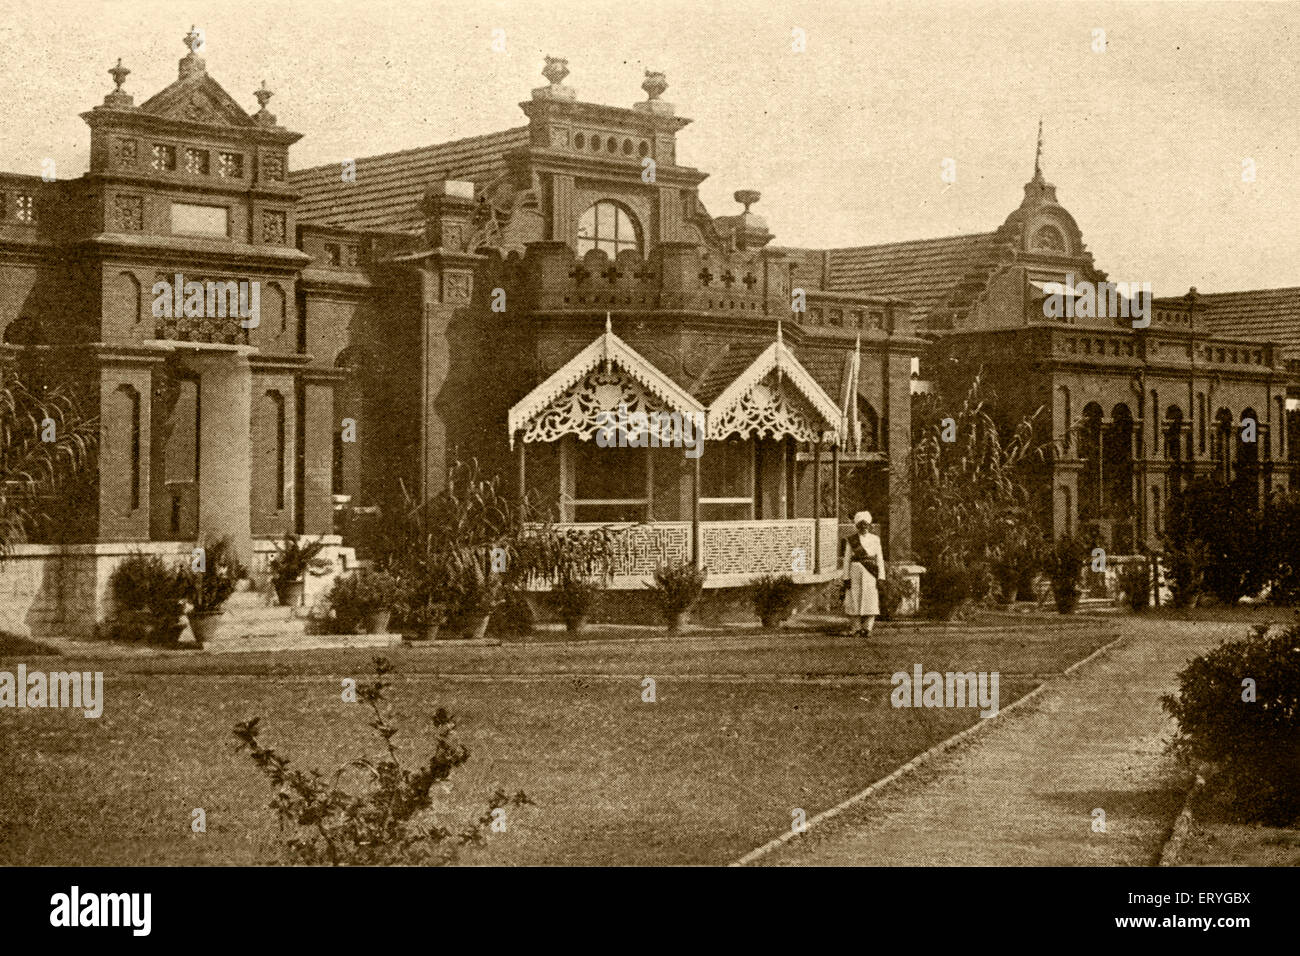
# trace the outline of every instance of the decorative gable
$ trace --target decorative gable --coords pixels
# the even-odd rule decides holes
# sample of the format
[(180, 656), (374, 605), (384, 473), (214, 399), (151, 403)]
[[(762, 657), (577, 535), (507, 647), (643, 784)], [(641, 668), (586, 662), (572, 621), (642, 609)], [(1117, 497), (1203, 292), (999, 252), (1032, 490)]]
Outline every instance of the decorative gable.
[(177, 81), (155, 95), (139, 107), (139, 111), (164, 119), (216, 126), (239, 127), (253, 127), (256, 123), (217, 82), (204, 72), (195, 74)]
[(508, 428), (512, 448), (516, 433), (522, 431), (524, 442), (551, 442), (569, 433), (588, 441), (607, 425), (607, 414), (617, 413), (624, 406), (629, 413), (665, 412), (701, 416), (705, 410), (698, 400), (614, 334), (607, 315), (606, 331), (511, 408), (508, 414)]
[(842, 432), (842, 411), (778, 336), (778, 340), (771, 345), (721, 393), (709, 408), (707, 438), (713, 441), (738, 433), (746, 437), (792, 437), (801, 442), (816, 442), (821, 435), (838, 443)]

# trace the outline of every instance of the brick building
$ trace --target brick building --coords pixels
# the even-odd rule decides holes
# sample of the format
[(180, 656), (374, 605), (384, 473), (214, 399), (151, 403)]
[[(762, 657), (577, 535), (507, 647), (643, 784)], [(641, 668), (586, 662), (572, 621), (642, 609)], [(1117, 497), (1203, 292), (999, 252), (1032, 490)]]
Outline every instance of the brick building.
[[(985, 364), (1023, 406), (1047, 404), (1059, 431), (1080, 414), (1094, 428), (1053, 465), (1047, 486), (1059, 530), (1090, 521), (1122, 543), (1153, 534), (1173, 461), (1198, 469), (1241, 467), (1249, 455), (1225, 439), (1218, 411), (1258, 413), (1260, 490), (1285, 482), (1285, 375), (1279, 346), (1229, 335), (1236, 305), (1208, 297), (1158, 301), (1150, 330), (1094, 321), (1050, 322), (1041, 315), (1042, 286), (1067, 272), (1100, 281), (1076, 226), (1037, 170), (1021, 207), (993, 234), (885, 246), (817, 251), (780, 246), (753, 207), (760, 194), (738, 189), (739, 212), (711, 217), (697, 196), (706, 173), (679, 162), (676, 136), (689, 122), (664, 101), (665, 77), (647, 73), (644, 99), (625, 108), (581, 102), (566, 84), (566, 61), (547, 59), (546, 84), (520, 105), (527, 123), (496, 134), (294, 171), (289, 149), (300, 137), (277, 123), (264, 85), (250, 115), (209, 75), (192, 33), (175, 83), (138, 105), (123, 88), (128, 69), (111, 69), (116, 88), (83, 117), (92, 129), (90, 171), (68, 182), (0, 173), (0, 320), (8, 356), (41, 347), (97, 384), (102, 443), (80, 541), (29, 546), (5, 571), (9, 621), (38, 630), (86, 631), (101, 607), (108, 571), (130, 550), (184, 554), (206, 535), (226, 535), (256, 571), (281, 534), (326, 535), (340, 562), (367, 543), (376, 514), (410, 494), (435, 492), (453, 460), (472, 458), (566, 523), (629, 524), (615, 586), (636, 587), (664, 557), (696, 557), (719, 587), (782, 571), (811, 582), (834, 576), (841, 522), (863, 506), (875, 513), (891, 562), (911, 557), (909, 503), (904, 468), (917, 363)], [(705, 451), (650, 446), (636, 412), (700, 424)], [(230, 307), (214, 314), (209, 284), (230, 288), (257, 287), (255, 319)], [(634, 416), (623, 447), (600, 447), (603, 414), (627, 408)], [(175, 307), (159, 312), (159, 283), (176, 286)], [(1104, 464), (1122, 445), (1126, 471)]]

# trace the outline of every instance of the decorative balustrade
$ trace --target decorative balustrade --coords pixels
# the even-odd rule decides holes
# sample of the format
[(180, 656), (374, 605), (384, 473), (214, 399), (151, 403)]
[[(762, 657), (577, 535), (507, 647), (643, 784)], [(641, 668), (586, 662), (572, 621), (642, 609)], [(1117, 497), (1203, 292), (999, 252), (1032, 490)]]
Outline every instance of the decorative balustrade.
[[(815, 532), (813, 518), (700, 522), (699, 560), (709, 571), (708, 587), (738, 586), (764, 574), (792, 574), (795, 578), (834, 575), (838, 558), (835, 518), (821, 518), (820, 539)], [(656, 522), (647, 524), (624, 525), (593, 523), (568, 523), (556, 525), (556, 530), (592, 531), (605, 528), (616, 534), (612, 587), (618, 588), (642, 587), (657, 567), (669, 561), (688, 561), (691, 557), (691, 522)]]

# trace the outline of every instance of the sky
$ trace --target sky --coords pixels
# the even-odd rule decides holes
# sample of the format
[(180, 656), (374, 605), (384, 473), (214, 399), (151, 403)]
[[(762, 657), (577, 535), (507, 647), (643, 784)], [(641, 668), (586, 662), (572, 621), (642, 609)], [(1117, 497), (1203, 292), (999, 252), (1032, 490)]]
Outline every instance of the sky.
[[(257, 108), (252, 93), (265, 78), (279, 122), (305, 136), (291, 151), (291, 166), (302, 167), (409, 148), (524, 124), (518, 105), (539, 85), (544, 55), (566, 56), (579, 100), (626, 106), (645, 98), (640, 86), (646, 68), (665, 72), (669, 87), (663, 98), (695, 122), (678, 135), (678, 162), (708, 172), (700, 195), (714, 216), (736, 213), (735, 189), (758, 189), (764, 196), (755, 207), (782, 246), (833, 247), (991, 231), (1017, 206), (1033, 169), (1038, 120), (1044, 123), (1043, 171), (1079, 224), (1098, 265), (1116, 281), (1149, 281), (1158, 295), (1300, 285), (1300, 54), (1300, 4), (1188, 3), (775, 2), (687, 0), (484, 0), (217, 0), (0, 0), (0, 84), (7, 94), (0, 120), (0, 170), (37, 173), (50, 157), (61, 177), (80, 175), (86, 169), (90, 132), (79, 116), (113, 88), (106, 71), (119, 56), (132, 71), (124, 87), (140, 103), (174, 80), (191, 23), (204, 29), (208, 72), (251, 113)], [(505, 52), (493, 51), (494, 30), (505, 30)]]

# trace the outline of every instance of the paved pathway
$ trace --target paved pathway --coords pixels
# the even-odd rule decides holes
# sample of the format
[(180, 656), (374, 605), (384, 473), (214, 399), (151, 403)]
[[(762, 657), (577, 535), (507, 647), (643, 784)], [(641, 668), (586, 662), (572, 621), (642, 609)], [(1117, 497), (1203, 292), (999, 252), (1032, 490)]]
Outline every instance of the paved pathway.
[[(1174, 689), (1177, 670), (1191, 657), (1245, 631), (1241, 624), (1133, 621), (1126, 640), (1070, 675), (1053, 678), (1044, 692), (936, 759), (757, 861), (769, 865), (1153, 865), (1184, 798), (1188, 774), (1164, 755), (1164, 745), (1174, 726), (1160, 709), (1159, 696)], [(1105, 811), (1106, 833), (1093, 832), (1093, 809)]]

